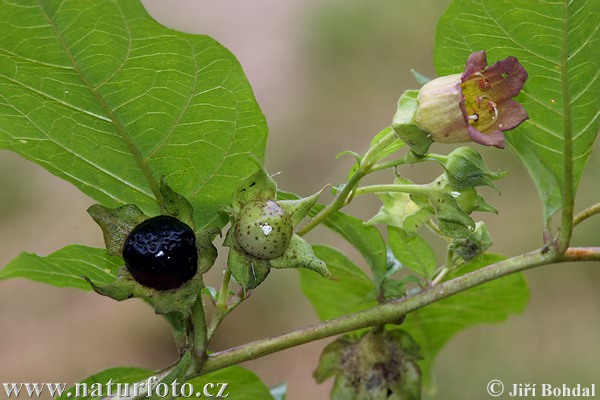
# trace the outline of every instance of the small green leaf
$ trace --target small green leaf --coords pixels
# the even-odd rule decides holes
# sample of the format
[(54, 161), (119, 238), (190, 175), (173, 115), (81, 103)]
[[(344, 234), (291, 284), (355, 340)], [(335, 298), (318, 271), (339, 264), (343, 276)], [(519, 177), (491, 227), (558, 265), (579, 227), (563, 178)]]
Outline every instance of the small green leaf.
[[(409, 314), (402, 326), (415, 340), (420, 346), (425, 359), (420, 363), (425, 381), (429, 381), (434, 358), (451, 337), (457, 333), (471, 326), (482, 323), (503, 322), (509, 315), (524, 312), (529, 299), (529, 292), (523, 274), (519, 273), (507, 276), (470, 289), (466, 291), (439, 301)], [(502, 256), (489, 254), (485, 254), (466, 264), (456, 272), (449, 275), (448, 279), (465, 274), (503, 260)]]
[(388, 243), (395, 257), (406, 267), (431, 281), (437, 265), (434, 251), (428, 243), (420, 235), (409, 235), (400, 229), (392, 227), (388, 227)]
[[(90, 376), (86, 378), (77, 384), (69, 388), (57, 399), (60, 400), (80, 399), (85, 400), (94, 400), (108, 395), (107, 390), (107, 381), (113, 383), (112, 388), (113, 393), (117, 393), (118, 383), (128, 383), (131, 391), (135, 390), (132, 384), (143, 380), (155, 374), (155, 372), (150, 370), (139, 368), (119, 367), (106, 370)], [(122, 385), (122, 390), (125, 390), (125, 385)], [(87, 387), (87, 393), (84, 391)]]
[(30, 253), (22, 253), (0, 271), (0, 279), (6, 279), (19, 277), (60, 287), (70, 287), (85, 290), (91, 290), (90, 286), (83, 277), (87, 277), (97, 284), (106, 284), (115, 280), (119, 269), (123, 264), (123, 259), (108, 255), (105, 249), (94, 248), (81, 245), (70, 245), (47, 256), (41, 256)]
[[(273, 400), (268, 387), (261, 381), (259, 377), (250, 370), (237, 366), (232, 366), (187, 381), (193, 385), (196, 393), (200, 393), (202, 398), (217, 397), (219, 390), (223, 388), (222, 399), (226, 396), (230, 399), (241, 400)], [(222, 384), (226, 384), (225, 388)]]
[(369, 294), (375, 289), (371, 280), (364, 272), (342, 253), (336, 249), (321, 245), (314, 245), (313, 249), (316, 256), (325, 262), (331, 274), (336, 277), (336, 281), (325, 280), (313, 273), (308, 271), (301, 270), (301, 285), (303, 292), (308, 298), (320, 319), (325, 320), (337, 317), (374, 306), (377, 302), (369, 299)]
[(104, 239), (108, 253), (113, 256), (122, 257), (124, 244), (128, 236), (134, 228), (149, 217), (142, 212), (136, 205), (130, 204), (118, 208), (110, 209), (99, 204), (95, 204), (88, 208), (87, 212), (101, 228), (103, 232)]

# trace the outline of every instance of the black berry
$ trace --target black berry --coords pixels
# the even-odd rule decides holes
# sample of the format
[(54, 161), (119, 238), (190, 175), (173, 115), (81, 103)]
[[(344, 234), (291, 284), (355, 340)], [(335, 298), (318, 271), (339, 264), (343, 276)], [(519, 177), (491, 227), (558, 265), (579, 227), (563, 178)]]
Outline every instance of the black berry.
[(188, 225), (173, 217), (164, 215), (147, 219), (134, 228), (125, 241), (123, 252), (126, 267), (137, 282), (145, 286), (160, 290), (174, 289), (179, 287), (196, 275), (198, 254), (196, 249), (194, 232)]

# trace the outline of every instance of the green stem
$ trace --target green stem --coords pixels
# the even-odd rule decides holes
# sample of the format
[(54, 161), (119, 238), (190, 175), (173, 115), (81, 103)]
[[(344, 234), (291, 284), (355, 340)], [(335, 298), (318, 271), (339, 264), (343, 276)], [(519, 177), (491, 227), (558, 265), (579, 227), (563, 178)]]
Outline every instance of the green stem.
[(344, 187), (338, 194), (331, 204), (323, 209), (310, 221), (300, 229), (298, 230), (297, 234), (302, 236), (309, 232), (334, 213), (338, 211), (350, 202), (355, 194), (354, 189), (365, 176), (372, 172), (374, 166), (377, 153), (394, 141), (398, 139), (392, 128), (385, 128), (391, 130), (388, 134), (384, 136), (367, 151), (361, 160), (359, 168), (350, 179)]
[(353, 190), (358, 184), (363, 177), (368, 174), (360, 169), (352, 176), (352, 177), (342, 190), (336, 197), (332, 203), (319, 212), (316, 216), (300, 229), (296, 232), (299, 236), (303, 236), (324, 221), (328, 217), (348, 204), (348, 200)]
[(360, 169), (368, 173), (370, 172), (376, 161), (377, 153), (394, 142), (394, 141), (398, 140), (398, 137), (392, 128), (388, 127), (389, 132), (384, 136), (376, 143), (371, 146), (368, 151), (364, 155), (360, 164)]
[(398, 192), (403, 193), (414, 194), (422, 196), (428, 196), (430, 192), (430, 185), (406, 184), (381, 184), (379, 185), (373, 185), (361, 187), (355, 190), (355, 194), (356, 196), (369, 193), (375, 193)]
[(225, 269), (223, 280), (220, 289), (217, 301), (215, 308), (215, 312), (207, 329), (207, 342), (210, 342), (222, 320), (226, 316), (228, 312), (228, 308), (229, 288), (231, 277), (231, 272), (228, 267), (227, 269)]
[(569, 89), (568, 68), (568, 56), (569, 2), (565, 0), (563, 11), (562, 38), (561, 82), (564, 122), (564, 141), (563, 168), (562, 213), (561, 229), (559, 235), (557, 243), (557, 250), (560, 254), (567, 249), (571, 239), (573, 224), (574, 192), (573, 187), (573, 151), (572, 134), (571, 111), (571, 102)]
[(330, 320), (311, 326), (280, 335), (256, 341), (209, 355), (201, 371), (202, 374), (254, 359), (292, 347), (354, 330), (388, 323), (392, 323), (408, 313), (440, 300), (474, 287), (510, 274), (539, 266), (556, 262), (577, 261), (600, 261), (600, 247), (593, 248), (574, 248), (568, 249), (561, 255), (538, 250), (505, 260), (439, 284), (410, 297), (379, 305), (369, 309)]
[(584, 210), (576, 215), (573, 220), (573, 227), (574, 227), (583, 221), (597, 214), (600, 214), (600, 203), (598, 203)]
[(191, 319), (194, 328), (193, 331), (192, 343), (193, 347), (192, 355), (203, 360), (206, 355), (207, 345), (207, 328), (203, 298), (202, 294), (199, 294), (192, 308), (192, 314)]
[(437, 275), (430, 283), (431, 286), (435, 286), (439, 284), (445, 277), (451, 269), (452, 267), (452, 260), (454, 255), (454, 251), (449, 249), (448, 248), (446, 258), (444, 266)]

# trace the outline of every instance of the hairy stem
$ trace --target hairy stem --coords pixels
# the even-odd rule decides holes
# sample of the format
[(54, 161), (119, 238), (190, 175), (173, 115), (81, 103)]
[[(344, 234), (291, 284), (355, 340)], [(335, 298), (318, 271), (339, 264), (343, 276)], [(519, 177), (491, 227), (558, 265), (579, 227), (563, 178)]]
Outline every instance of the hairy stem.
[(361, 160), (359, 168), (352, 176), (341, 191), (336, 196), (332, 203), (319, 212), (315, 217), (300, 229), (298, 230), (297, 234), (303, 236), (321, 223), (331, 215), (338, 211), (349, 203), (354, 195), (354, 190), (356, 187), (365, 176), (372, 172), (377, 159), (377, 153), (394, 141), (399, 139), (391, 128), (389, 133), (381, 138), (378, 142), (370, 147)]
[(304, 235), (313, 229), (334, 213), (338, 211), (346, 205), (348, 204), (348, 200), (353, 190), (358, 184), (363, 177), (367, 175), (367, 173), (359, 169), (352, 177), (335, 199), (331, 204), (319, 212), (316, 216), (300, 229), (298, 230), (297, 234), (301, 236)]
[(408, 184), (381, 184), (379, 185), (373, 185), (361, 187), (355, 190), (355, 194), (356, 196), (369, 193), (374, 193), (397, 192), (403, 193), (414, 194), (424, 196), (429, 195), (430, 191), (430, 185)]
[(571, 248), (560, 254), (538, 250), (508, 259), (439, 284), (413, 296), (376, 306), (370, 309), (337, 318), (277, 336), (253, 342), (212, 354), (208, 358), (202, 368), (201, 373), (208, 373), (225, 367), (254, 359), (295, 346), (362, 328), (384, 324), (392, 323), (408, 313), (468, 289), (513, 273), (531, 268), (556, 262), (577, 261), (600, 261), (600, 247)]
[(228, 309), (229, 287), (232, 274), (228, 267), (224, 272), (223, 280), (221, 285), (217, 301), (215, 308), (215, 312), (208, 327), (207, 332), (207, 339), (209, 342), (214, 335), (223, 318), (227, 315)]
[(199, 294), (192, 308), (191, 321), (193, 324), (192, 349), (192, 353), (195, 357), (199, 357), (201, 360), (205, 358), (207, 346), (207, 327), (205, 313), (205, 309), (202, 294)]

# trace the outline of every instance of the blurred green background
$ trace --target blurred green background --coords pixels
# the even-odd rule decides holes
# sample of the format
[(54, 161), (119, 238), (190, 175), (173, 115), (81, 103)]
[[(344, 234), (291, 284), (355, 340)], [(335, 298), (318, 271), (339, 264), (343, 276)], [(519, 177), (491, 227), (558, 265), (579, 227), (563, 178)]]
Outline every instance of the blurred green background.
[[(428, 76), (434, 76), (432, 53), (436, 21), (450, 2), (446, 0), (379, 0), (335, 0), (324, 2), (313, 0), (229, 0), (144, 0), (147, 9), (159, 22), (178, 30), (211, 35), (238, 56), (271, 128), (266, 163), (269, 172), (282, 172), (277, 178), (281, 188), (307, 195), (327, 184), (342, 183), (352, 162), (351, 158), (334, 159), (341, 150), (365, 151), (373, 135), (390, 123), (399, 96), (404, 90), (418, 87), (410, 72), (411, 67)], [(526, 273), (532, 294), (530, 306), (524, 315), (510, 317), (503, 325), (478, 326), (455, 337), (439, 356), (435, 370), (436, 391), (429, 396), (434, 399), (487, 398), (486, 385), (493, 378), (508, 383), (598, 384), (600, 319), (600, 264), (546, 266)], [(73, 382), (101, 370), (122, 365), (159, 368), (173, 361), (176, 355), (167, 325), (140, 301), (117, 302), (89, 293), (52, 287), (21, 280), (0, 282), (0, 382)], [(84, 211), (93, 201), (43, 169), (9, 152), (0, 152), (0, 267), (24, 250), (47, 254), (73, 242), (102, 247), (102, 233)], [(487, 190), (488, 200), (500, 211), (500, 215), (482, 215), (495, 241), (492, 251), (514, 256), (542, 245), (540, 202), (529, 177), (509, 150), (479, 149), (493, 169), (510, 169), (510, 175), (497, 183), (502, 195)], [(316, 316), (300, 291), (295, 271), (274, 271), (266, 282), (223, 323), (213, 351), (317, 322)], [(288, 381), (290, 399), (327, 399), (332, 381), (317, 386), (311, 376), (322, 348), (331, 340), (323, 340), (247, 363), (270, 385)], [(595, 151), (578, 193), (577, 212), (599, 199), (600, 159)], [(573, 242), (578, 246), (599, 246), (598, 219), (578, 226)], [(380, 208), (377, 200), (363, 196), (346, 210), (357, 217), (369, 218)], [(362, 261), (336, 237), (321, 228), (308, 237), (313, 242), (325, 242), (345, 248), (358, 263)], [(406, 168), (408, 177), (425, 182), (440, 173), (439, 169)], [(208, 277), (209, 284), (217, 286), (223, 265), (223, 256)], [(375, 178), (383, 183), (392, 179), (384, 173)], [(441, 153), (449, 148), (435, 147)]]

